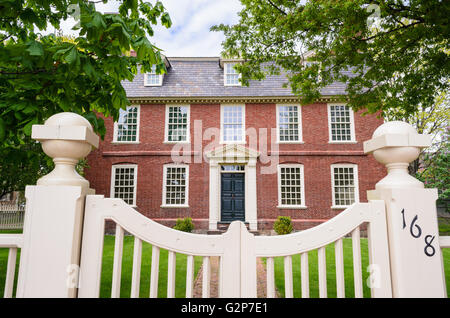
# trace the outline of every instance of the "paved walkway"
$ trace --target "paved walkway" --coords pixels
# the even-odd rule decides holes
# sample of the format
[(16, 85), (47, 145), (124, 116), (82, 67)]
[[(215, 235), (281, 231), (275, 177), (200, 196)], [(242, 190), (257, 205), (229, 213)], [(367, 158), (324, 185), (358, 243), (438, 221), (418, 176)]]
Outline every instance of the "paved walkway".
[[(266, 273), (265, 266), (259, 257), (257, 260), (257, 298), (266, 298), (267, 296), (266, 292), (267, 288), (266, 277)], [(218, 298), (219, 257), (210, 257), (211, 271), (210, 294), (210, 298)], [(197, 276), (194, 283), (194, 298), (202, 298), (202, 276), (203, 271), (201, 266), (198, 272)], [(277, 296), (279, 291), (276, 291)]]

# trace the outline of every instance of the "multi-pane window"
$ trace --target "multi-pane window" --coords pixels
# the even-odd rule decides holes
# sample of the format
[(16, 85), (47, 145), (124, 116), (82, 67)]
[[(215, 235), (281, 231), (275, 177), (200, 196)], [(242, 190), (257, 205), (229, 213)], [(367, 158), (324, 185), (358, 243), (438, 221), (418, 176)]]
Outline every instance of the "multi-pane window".
[(245, 142), (245, 110), (244, 106), (236, 105), (222, 105), (221, 127), (221, 131), (222, 141), (226, 143), (241, 142)]
[(293, 105), (281, 106), (281, 104), (278, 108), (278, 142), (301, 142), (301, 119), (300, 110), (299, 106)]
[(111, 193), (111, 196), (115, 198), (120, 198), (130, 205), (135, 206), (136, 204), (136, 192), (137, 170), (137, 165), (116, 165), (112, 167)]
[(239, 81), (240, 75), (235, 69), (234, 67), (237, 63), (225, 63), (224, 66), (224, 78), (225, 86), (239, 86), (241, 85)]
[(163, 206), (188, 206), (188, 166), (184, 165), (164, 165), (164, 175), (163, 202)]
[(166, 142), (185, 142), (189, 141), (189, 106), (166, 106)]
[(347, 105), (328, 105), (329, 117), (330, 139), (331, 142), (345, 142), (354, 141), (354, 131), (353, 112)]
[(338, 207), (343, 207), (348, 206), (354, 203), (359, 201), (358, 188), (358, 182), (357, 165), (332, 165), (331, 168), (332, 177), (333, 197), (333, 206)]
[(305, 207), (304, 182), (303, 165), (295, 164), (288, 164), (284, 165), (278, 165), (278, 177), (279, 199), (279, 206), (284, 207)]
[(156, 65), (153, 65), (152, 68), (151, 72), (146, 73), (144, 76), (144, 85), (147, 86), (161, 86), (162, 84), (163, 75), (161, 74), (157, 74), (156, 71)]
[(120, 109), (119, 118), (115, 124), (114, 135), (114, 142), (137, 142), (139, 138), (138, 139), (139, 133), (139, 106), (127, 106), (126, 110)]

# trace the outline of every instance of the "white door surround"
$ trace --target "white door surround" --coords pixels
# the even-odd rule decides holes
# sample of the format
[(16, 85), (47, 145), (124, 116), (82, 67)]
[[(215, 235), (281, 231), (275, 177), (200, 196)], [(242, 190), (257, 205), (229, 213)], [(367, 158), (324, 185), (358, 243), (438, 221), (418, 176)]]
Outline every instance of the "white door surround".
[(250, 230), (257, 230), (257, 200), (256, 177), (256, 165), (257, 159), (260, 153), (257, 151), (238, 144), (228, 144), (219, 147), (205, 154), (209, 160), (210, 167), (209, 186), (209, 230), (217, 230), (217, 224), (220, 220), (221, 214), (221, 188), (221, 164), (241, 164), (245, 165), (245, 222), (248, 222)]

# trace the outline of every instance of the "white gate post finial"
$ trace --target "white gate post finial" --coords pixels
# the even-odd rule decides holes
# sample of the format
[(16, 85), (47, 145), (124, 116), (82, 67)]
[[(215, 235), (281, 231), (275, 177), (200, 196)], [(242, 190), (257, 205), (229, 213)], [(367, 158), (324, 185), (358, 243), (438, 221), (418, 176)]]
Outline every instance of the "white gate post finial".
[(44, 152), (54, 160), (55, 167), (52, 172), (38, 180), (36, 185), (28, 185), (25, 190), (26, 208), (23, 233), (24, 244), (21, 253), (17, 290), (17, 297), (47, 297), (56, 298), (77, 296), (81, 239), (85, 200), (86, 195), (93, 192), (89, 187), (89, 182), (79, 175), (74, 169), (79, 160), (88, 155), (92, 148), (98, 146), (99, 138), (95, 135), (89, 122), (81, 116), (73, 113), (59, 113), (49, 118), (44, 125), (33, 125), (32, 138), (41, 142)]
[(408, 164), (418, 158), (422, 148), (430, 147), (431, 143), (430, 136), (417, 134), (416, 130), (409, 124), (397, 121), (385, 123), (376, 129), (371, 140), (364, 142), (364, 153), (373, 153), (375, 159), (387, 167), (388, 175), (377, 183), (374, 191), (368, 191), (368, 199), (384, 199), (386, 206), (386, 213), (392, 281), (393, 297), (446, 297), (445, 277), (443, 271), (437, 221), (436, 205), (437, 189), (425, 189), (423, 183), (408, 174)]
[(364, 142), (364, 153), (372, 153), (377, 161), (385, 165), (388, 171), (388, 175), (376, 184), (376, 189), (412, 187), (423, 188), (423, 183), (408, 174), (408, 164), (418, 158), (421, 148), (425, 148), (431, 146), (431, 141), (429, 135), (419, 135), (413, 127), (407, 123), (399, 121), (387, 122), (377, 128), (374, 132), (371, 140)]
[(32, 138), (41, 142), (43, 150), (49, 157), (53, 158), (55, 165), (54, 171), (36, 181), (38, 185), (79, 185), (85, 187), (89, 187), (89, 182), (76, 172), (75, 167), (79, 160), (86, 157), (90, 152), (93, 147), (98, 147), (99, 137), (94, 133), (91, 125), (84, 117), (74, 113), (67, 112), (55, 114), (46, 121), (44, 125), (33, 125), (32, 134)]

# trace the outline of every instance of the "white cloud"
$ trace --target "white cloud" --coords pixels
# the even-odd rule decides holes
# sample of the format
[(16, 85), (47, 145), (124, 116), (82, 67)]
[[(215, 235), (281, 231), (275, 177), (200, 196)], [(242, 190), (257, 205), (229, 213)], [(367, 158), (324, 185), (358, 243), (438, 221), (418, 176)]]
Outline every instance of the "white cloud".
[(173, 23), (172, 27), (168, 30), (162, 27), (155, 28), (155, 36), (150, 40), (156, 45), (163, 50), (167, 56), (219, 56), (221, 51), (221, 43), (224, 38), (222, 33), (212, 32), (208, 31), (212, 25), (223, 23), (228, 24), (232, 24), (237, 22), (238, 18), (237, 14), (241, 7), (239, 0), (196, 0), (192, 1), (184, 0), (162, 0), (163, 3), (170, 15)]
[[(241, 8), (240, 0), (161, 0), (173, 22), (171, 29), (167, 29), (159, 25), (154, 27), (154, 36), (150, 38), (151, 42), (164, 51), (165, 56), (219, 56), (221, 51), (221, 43), (224, 39), (223, 33), (217, 32), (209, 32), (210, 26), (222, 23), (227, 24), (233, 24), (238, 22), (238, 13)], [(117, 12), (120, 3), (116, 1), (110, 1), (106, 4), (100, 3), (96, 4), (98, 10), (102, 12)], [(70, 29), (76, 22), (72, 19), (62, 22), (62, 29), (64, 34), (76, 35), (76, 33)], [(46, 30), (49, 32), (54, 32), (54, 30)]]

